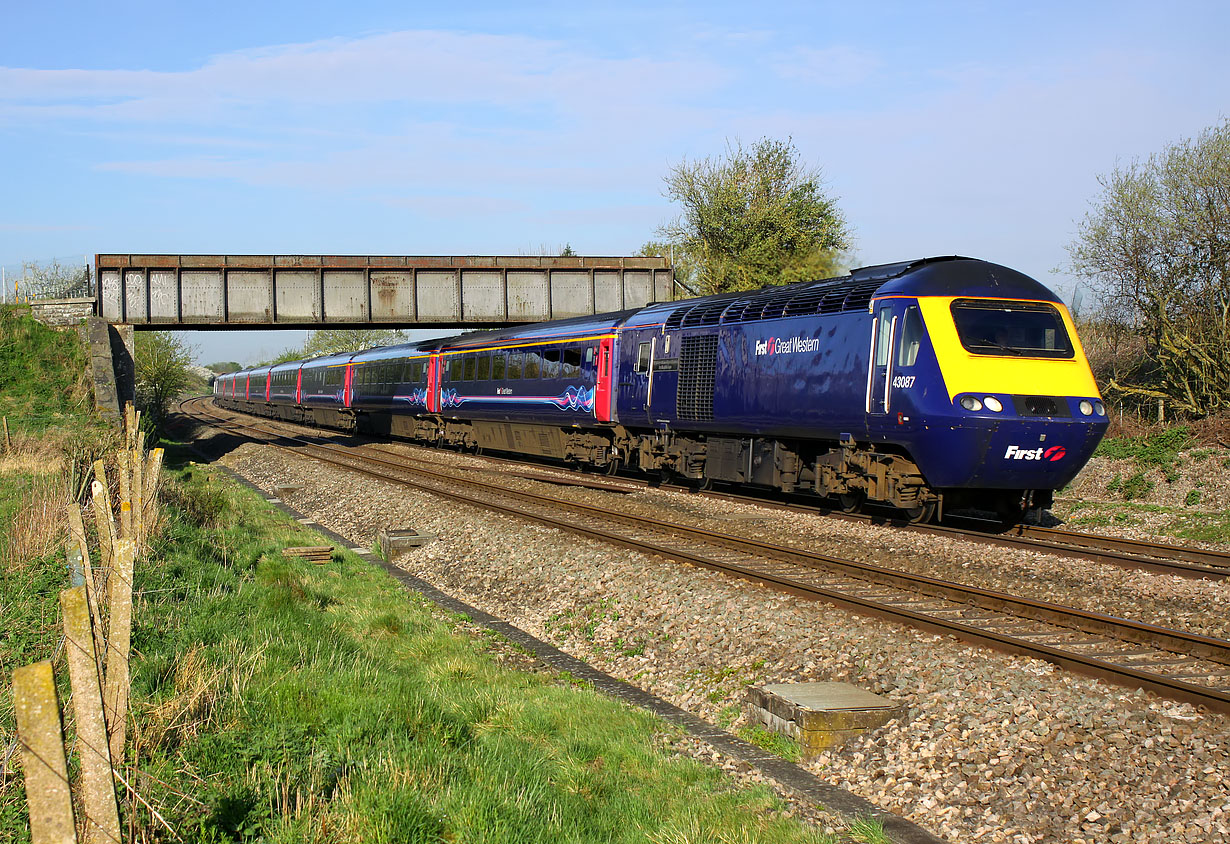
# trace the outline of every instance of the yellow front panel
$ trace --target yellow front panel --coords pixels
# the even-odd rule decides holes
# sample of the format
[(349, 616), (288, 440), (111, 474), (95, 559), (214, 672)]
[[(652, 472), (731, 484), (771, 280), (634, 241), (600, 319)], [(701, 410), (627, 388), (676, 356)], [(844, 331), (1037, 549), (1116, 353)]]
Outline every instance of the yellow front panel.
[(992, 393), (1021, 395), (1094, 397), (1100, 395), (1082, 348), (1070, 315), (1062, 304), (1052, 303), (1058, 309), (1074, 349), (1074, 356), (1070, 359), (990, 356), (971, 354), (960, 342), (950, 308), (955, 298), (971, 298), (967, 297), (919, 297), (918, 302), (929, 335), (932, 341), (950, 398), (962, 393)]

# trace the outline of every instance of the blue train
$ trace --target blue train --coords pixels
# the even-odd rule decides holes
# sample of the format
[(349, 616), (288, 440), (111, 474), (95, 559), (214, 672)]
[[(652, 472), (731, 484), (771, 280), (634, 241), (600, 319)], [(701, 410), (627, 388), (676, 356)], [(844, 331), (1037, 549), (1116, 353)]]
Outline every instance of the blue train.
[(951, 510), (976, 508), (1016, 521), (1030, 508), (1051, 506), (1053, 491), (1066, 485), (1090, 457), (1107, 428), (1106, 412), (1068, 312), (1057, 295), (1033, 279), (1003, 266), (964, 257), (940, 257), (856, 269), (846, 277), (659, 304), (623, 312), (488, 331), (246, 370), (216, 379), (216, 401), (236, 409), (301, 422), (452, 446), (540, 456), (614, 470), (624, 467), (708, 484), (718, 481), (835, 498), (849, 512), (871, 503), (892, 507), (921, 522)]

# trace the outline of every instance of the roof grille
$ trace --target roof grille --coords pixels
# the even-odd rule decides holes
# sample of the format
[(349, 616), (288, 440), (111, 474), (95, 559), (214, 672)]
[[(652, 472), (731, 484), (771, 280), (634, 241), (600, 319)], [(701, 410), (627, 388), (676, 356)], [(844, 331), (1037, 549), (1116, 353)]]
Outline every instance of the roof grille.
[(820, 282), (766, 288), (755, 292), (738, 293), (706, 298), (693, 304), (684, 304), (670, 313), (664, 321), (667, 330), (749, 322), (816, 314), (829, 314), (865, 310), (876, 290), (884, 284), (885, 278), (848, 277)]

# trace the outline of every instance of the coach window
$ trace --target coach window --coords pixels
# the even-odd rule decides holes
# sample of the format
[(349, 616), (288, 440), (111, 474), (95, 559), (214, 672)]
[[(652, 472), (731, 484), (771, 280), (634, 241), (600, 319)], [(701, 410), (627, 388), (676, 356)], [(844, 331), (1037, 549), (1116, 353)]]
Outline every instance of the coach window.
[(413, 361), (411, 365), (411, 381), (414, 383), (418, 383), (423, 379), (424, 363), (421, 361)]
[(505, 377), (505, 361), (506, 363), (505, 353), (501, 352), (494, 352), (492, 355), (491, 372), (491, 380), (503, 380)]
[(511, 352), (508, 357), (506, 379), (511, 380), (521, 379), (522, 375), (522, 353), (518, 352)]
[(541, 371), (541, 351), (537, 349), (525, 351), (523, 366), (523, 378), (528, 379), (535, 379), (540, 377)]
[(452, 359), (450, 358), (445, 358), (442, 363), (441, 380), (443, 382), (447, 382), (451, 381)]
[(581, 349), (574, 347), (563, 349), (561, 367), (561, 377), (567, 379), (574, 379), (579, 377), (582, 357)]
[(478, 357), (476, 375), (477, 380), (482, 381), (488, 380), (490, 376), (491, 353), (483, 353)]
[(550, 378), (552, 379), (560, 377), (560, 351), (559, 347), (545, 349), (543, 357), (543, 378)]
[(639, 343), (637, 361), (633, 371), (638, 372), (647, 372), (649, 368), (651, 356), (651, 352), (650, 343)]
[(464, 381), (473, 381), (475, 377), (476, 365), (476, 361), (475, 356), (471, 354), (466, 356), (464, 360)]

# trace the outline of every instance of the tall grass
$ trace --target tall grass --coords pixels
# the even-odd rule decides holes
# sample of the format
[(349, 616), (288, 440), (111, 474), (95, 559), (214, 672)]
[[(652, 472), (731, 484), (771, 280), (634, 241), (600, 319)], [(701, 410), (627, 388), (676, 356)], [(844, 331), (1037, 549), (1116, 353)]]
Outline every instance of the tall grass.
[(9, 416), (10, 426), (18, 430), (40, 432), (48, 427), (88, 418), (92, 410), (92, 393), (86, 370), (88, 360), (84, 345), (75, 330), (54, 330), (9, 307), (0, 307), (0, 414)]
[(10, 571), (25, 567), (28, 562), (54, 554), (63, 544), (65, 537), (67, 490), (64, 475), (59, 472), (25, 475), (22, 479), (22, 491), (16, 500), (11, 522), (3, 532), (3, 540), (0, 544), (0, 565)]
[[(139, 723), (135, 763), (147, 776), (146, 794), (186, 841), (555, 842), (823, 841), (825, 837), (784, 817), (770, 792), (735, 790), (718, 772), (659, 750), (666, 727), (653, 717), (562, 681), (500, 668), (486, 650), (486, 641), (459, 633), (423, 599), (405, 593), (391, 578), (352, 557), (322, 567), (281, 557), (279, 548), (322, 541), (245, 491), (226, 489), (194, 469), (183, 472), (156, 555), (162, 562), (139, 573), (133, 700)], [(146, 812), (133, 810), (139, 829), (153, 836), (157, 828)]]

